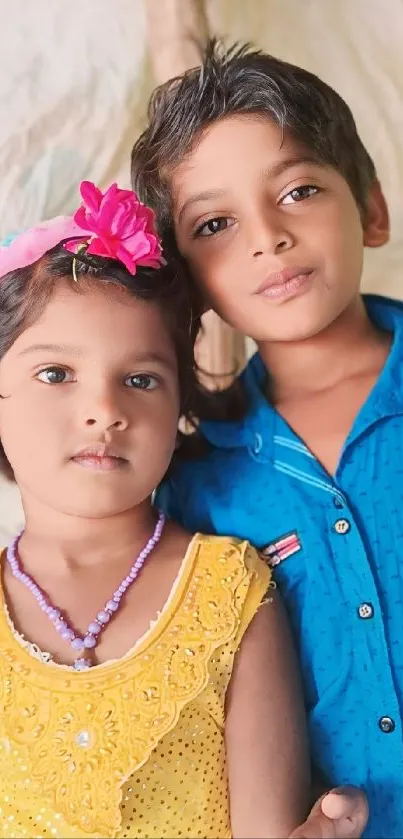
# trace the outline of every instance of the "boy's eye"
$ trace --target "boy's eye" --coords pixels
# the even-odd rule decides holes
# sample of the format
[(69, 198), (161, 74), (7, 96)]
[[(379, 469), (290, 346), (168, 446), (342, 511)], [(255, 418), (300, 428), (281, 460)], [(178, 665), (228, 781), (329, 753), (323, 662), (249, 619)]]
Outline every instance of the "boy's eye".
[(125, 379), (125, 383), (129, 388), (133, 388), (141, 390), (145, 390), (150, 391), (155, 389), (158, 387), (158, 383), (157, 378), (153, 376), (148, 374), (138, 374), (129, 376)]
[(43, 369), (37, 373), (36, 378), (42, 382), (48, 384), (59, 384), (69, 382), (73, 380), (73, 374), (65, 369), (56, 366), (52, 366)]
[(195, 237), (206, 237), (211, 236), (231, 226), (231, 220), (225, 217), (217, 217), (208, 220), (198, 227), (195, 232)]
[(290, 204), (303, 201), (311, 197), (319, 192), (319, 188), (312, 185), (302, 185), (304, 186), (295, 187), (281, 199), (281, 204)]

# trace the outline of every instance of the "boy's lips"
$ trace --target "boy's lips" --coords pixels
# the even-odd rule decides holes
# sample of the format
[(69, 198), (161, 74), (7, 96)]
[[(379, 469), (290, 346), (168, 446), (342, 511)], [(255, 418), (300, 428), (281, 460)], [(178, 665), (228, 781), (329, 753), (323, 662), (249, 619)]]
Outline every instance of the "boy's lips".
[(300, 266), (293, 268), (286, 268), (280, 271), (271, 273), (268, 276), (259, 287), (256, 293), (272, 299), (279, 300), (291, 297), (298, 293), (300, 289), (302, 290), (313, 273), (314, 269)]
[(75, 463), (85, 468), (99, 471), (108, 472), (120, 469), (128, 463), (127, 459), (120, 454), (117, 448), (112, 447), (105, 444), (97, 444), (83, 448), (79, 451), (70, 459)]

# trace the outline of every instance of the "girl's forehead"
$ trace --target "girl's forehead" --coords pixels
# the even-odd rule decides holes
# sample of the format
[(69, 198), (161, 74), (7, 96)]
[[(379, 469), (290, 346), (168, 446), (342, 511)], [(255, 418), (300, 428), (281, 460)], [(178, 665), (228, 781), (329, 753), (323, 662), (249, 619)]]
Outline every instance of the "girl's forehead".
[(112, 284), (96, 287), (95, 285), (80, 290), (66, 284), (57, 288), (37, 320), (26, 328), (17, 339), (12, 347), (13, 355), (20, 354), (26, 355), (31, 347), (39, 347), (46, 344), (73, 349), (87, 355), (98, 354), (116, 356), (121, 352), (125, 354), (132, 352), (174, 354), (173, 342), (166, 324), (161, 307), (154, 302), (137, 299), (125, 290)]

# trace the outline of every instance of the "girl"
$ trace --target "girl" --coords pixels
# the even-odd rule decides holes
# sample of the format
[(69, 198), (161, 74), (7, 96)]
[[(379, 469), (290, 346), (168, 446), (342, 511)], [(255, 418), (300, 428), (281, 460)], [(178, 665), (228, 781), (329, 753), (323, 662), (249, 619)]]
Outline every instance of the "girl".
[(196, 306), (171, 266), (163, 265), (150, 211), (130, 192), (111, 187), (104, 195), (89, 182), (81, 185), (83, 205), (73, 218), (57, 218), (21, 235), (0, 251), (0, 430), (4, 469), (15, 477), (23, 499), (26, 527), (3, 554), (0, 606), (0, 835), (4, 837), (287, 837), (304, 816), (309, 782), (302, 703), (287, 628), (275, 591), (266, 598), (271, 571), (248, 544), (226, 537), (193, 537), (152, 508), (152, 493), (167, 471), (174, 449), (183, 444), (178, 432), (179, 415), (191, 418), (196, 385), (192, 350), (199, 325)]

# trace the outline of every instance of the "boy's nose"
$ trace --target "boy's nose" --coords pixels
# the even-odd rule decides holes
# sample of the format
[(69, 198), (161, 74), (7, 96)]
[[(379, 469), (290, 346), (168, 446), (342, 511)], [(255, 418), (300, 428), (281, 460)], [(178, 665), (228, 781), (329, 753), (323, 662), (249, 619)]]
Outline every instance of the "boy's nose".
[(285, 223), (285, 217), (272, 208), (265, 206), (260, 208), (253, 215), (254, 217), (250, 219), (249, 236), (249, 240), (253, 257), (259, 257), (263, 255), (277, 255), (291, 248), (294, 243), (294, 238), (292, 232)]
[(291, 234), (283, 229), (274, 229), (267, 224), (265, 224), (258, 237), (255, 237), (255, 242), (253, 252), (253, 257), (258, 257), (267, 254), (272, 254), (277, 255), (289, 249), (293, 246), (293, 238)]

